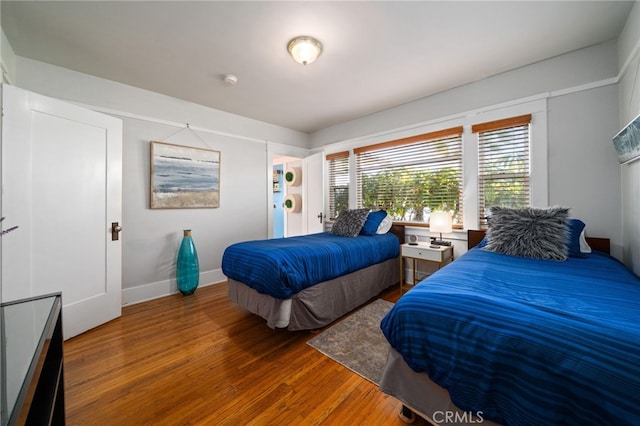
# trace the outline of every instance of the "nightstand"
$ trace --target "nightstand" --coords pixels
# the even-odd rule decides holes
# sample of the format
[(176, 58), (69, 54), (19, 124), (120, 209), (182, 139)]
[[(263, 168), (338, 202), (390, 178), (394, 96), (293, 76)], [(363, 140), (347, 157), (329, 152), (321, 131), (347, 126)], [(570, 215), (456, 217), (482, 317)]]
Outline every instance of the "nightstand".
[(400, 249), (400, 294), (403, 295), (404, 283), (404, 259), (407, 258), (412, 260), (413, 282), (415, 286), (416, 283), (416, 260), (425, 261), (434, 263), (438, 265), (438, 269), (453, 261), (453, 246), (443, 246), (433, 247), (428, 243), (422, 243), (422, 242), (415, 245), (410, 245), (407, 243), (401, 245)]

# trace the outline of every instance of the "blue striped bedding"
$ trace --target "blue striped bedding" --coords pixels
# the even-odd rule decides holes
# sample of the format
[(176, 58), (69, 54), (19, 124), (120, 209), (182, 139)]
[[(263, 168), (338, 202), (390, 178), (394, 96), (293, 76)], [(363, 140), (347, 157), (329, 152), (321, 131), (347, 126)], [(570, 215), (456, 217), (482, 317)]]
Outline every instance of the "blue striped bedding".
[(570, 258), (563, 262), (508, 256), (475, 248), (420, 283), (403, 296), (381, 322), (381, 328), (387, 339), (414, 371), (427, 373), (430, 379), (449, 391), (452, 401), (462, 410), (482, 413), (483, 418), (507, 425), (640, 425), (640, 280), (615, 259), (602, 253), (595, 252), (585, 258)]
[(393, 233), (370, 236), (345, 237), (324, 232), (315, 234), (285, 238), (250, 241), (233, 244), (224, 251), (222, 262), (222, 270), (227, 277), (243, 283), (261, 293), (270, 295), (276, 298), (285, 299), (300, 291), (313, 285), (384, 261), (399, 256), (399, 240)]

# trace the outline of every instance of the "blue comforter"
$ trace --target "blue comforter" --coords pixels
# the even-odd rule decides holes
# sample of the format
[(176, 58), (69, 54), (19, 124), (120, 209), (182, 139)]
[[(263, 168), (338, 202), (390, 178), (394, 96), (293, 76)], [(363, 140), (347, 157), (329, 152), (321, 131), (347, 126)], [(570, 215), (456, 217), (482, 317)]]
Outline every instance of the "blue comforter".
[(382, 320), (381, 327), (386, 338), (414, 371), (427, 373), (431, 380), (448, 390), (454, 403), (464, 411), (481, 411), (484, 418), (508, 425), (640, 425), (640, 280), (614, 258), (595, 252), (586, 258), (571, 258), (563, 262), (516, 257), (475, 249), (471, 250), (409, 291)]
[(372, 236), (344, 237), (325, 232), (316, 234), (285, 238), (250, 241), (233, 244), (224, 251), (222, 262), (222, 270), (227, 277), (243, 283), (261, 293), (284, 299), (310, 286), (384, 261), (399, 256), (399, 242), (397, 237), (390, 233)]

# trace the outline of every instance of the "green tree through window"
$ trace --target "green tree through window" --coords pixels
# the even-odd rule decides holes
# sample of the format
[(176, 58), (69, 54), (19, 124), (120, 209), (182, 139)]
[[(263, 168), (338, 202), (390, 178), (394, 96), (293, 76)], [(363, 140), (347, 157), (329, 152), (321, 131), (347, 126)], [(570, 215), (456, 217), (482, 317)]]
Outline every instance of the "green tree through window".
[(492, 206), (499, 206), (519, 208), (530, 206), (530, 129), (531, 115), (525, 115), (516, 117), (484, 123), (472, 126), (472, 131), (478, 134), (478, 190), (479, 222), (481, 226), (487, 226), (487, 213)]
[(397, 221), (420, 222), (428, 223), (430, 211), (441, 210), (449, 211), (452, 215), (454, 224), (462, 224), (462, 136), (462, 127), (361, 148), (356, 154), (358, 206), (373, 209), (384, 209)]

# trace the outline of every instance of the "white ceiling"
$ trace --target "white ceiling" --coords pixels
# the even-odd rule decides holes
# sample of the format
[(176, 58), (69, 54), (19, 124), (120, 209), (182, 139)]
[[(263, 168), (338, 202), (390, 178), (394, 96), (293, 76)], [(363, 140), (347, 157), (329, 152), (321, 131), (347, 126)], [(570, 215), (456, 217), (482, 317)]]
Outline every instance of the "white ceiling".
[[(250, 2), (192, 1), (51, 1), (1, 1), (2, 26), (15, 54), (153, 91), (247, 117), (309, 133), (512, 69), (616, 38), (622, 29), (634, 2), (614, 1), (462, 1), (293, 2), (271, 1)], [(320, 40), (326, 49), (315, 63), (305, 66), (292, 61), (286, 50), (288, 40), (299, 35), (311, 35)], [(237, 86), (225, 86), (223, 74), (235, 74), (239, 80)]]

